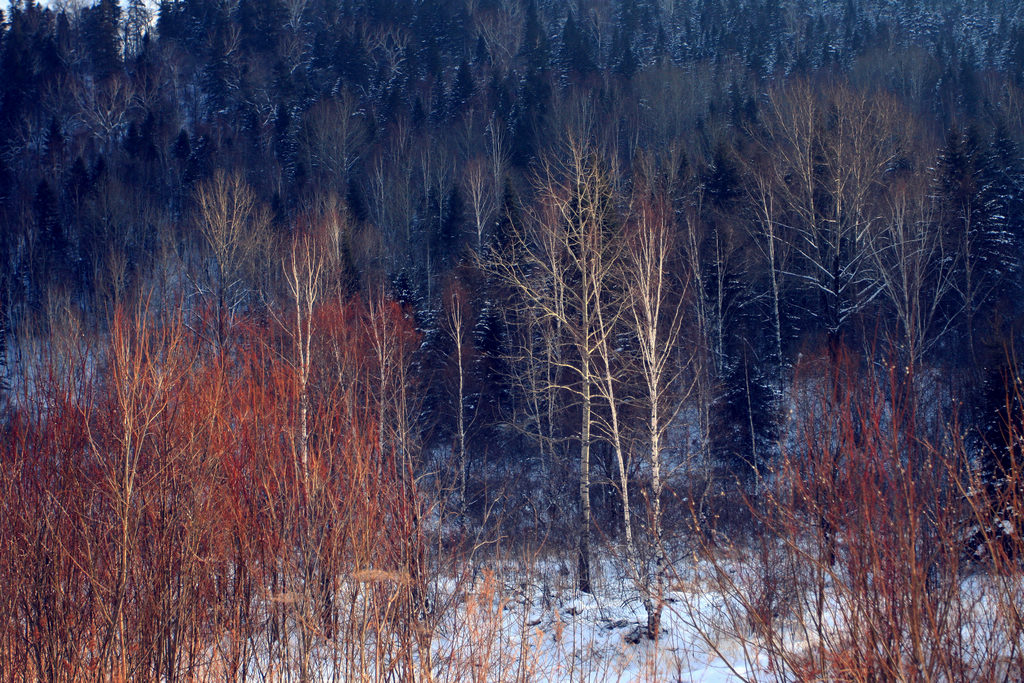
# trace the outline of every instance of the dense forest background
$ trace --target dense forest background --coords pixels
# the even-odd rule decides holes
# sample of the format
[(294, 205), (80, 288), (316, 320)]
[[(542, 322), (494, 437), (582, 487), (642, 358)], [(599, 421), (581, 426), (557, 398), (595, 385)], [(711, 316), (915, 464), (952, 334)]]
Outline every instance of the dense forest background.
[[(860, 386), (894, 433), (912, 403), (914, 431), (935, 443), (959, 440), (971, 469), (999, 491), (1017, 454), (1012, 420), (1024, 291), (1024, 8), (1008, 0), (185, 0), (40, 4), (17, 0), (0, 15), (0, 387), (10, 470), (23, 485), (11, 519), (62, 518), (37, 491), (73, 485), (54, 473), (84, 451), (82, 469), (125, 530), (157, 523), (126, 472), (147, 466), (130, 446), (128, 415), (164, 420), (169, 410), (128, 409), (135, 380), (180, 415), (193, 410), (191, 476), (241, 487), (258, 479), (261, 432), (285, 434), (307, 505), (317, 455), (373, 434), (385, 466), (360, 484), (324, 464), (329, 485), (377, 491), (395, 527), (412, 539), (421, 527), (412, 489), (444, 523), (446, 537), (585, 535), (582, 558), (589, 558), (591, 525), (606, 539), (647, 546), (657, 566), (664, 565), (662, 527), (680, 529), (695, 513), (746, 526), (770, 471), (798, 446), (805, 397), (830, 380), (848, 385), (829, 399), (844, 411)], [(49, 451), (19, 438), (41, 424), (53, 440), (61, 400), (75, 424), (113, 424), (109, 445), (90, 428)], [(204, 415), (223, 414), (239, 442), (195, 446)], [(235, 394), (260, 406), (293, 405), (264, 426), (225, 397)], [(105, 447), (126, 454), (122, 475), (92, 461)], [(128, 564), (103, 564), (122, 594)], [(174, 394), (221, 397), (207, 405), (174, 403)], [(233, 453), (233, 466), (204, 464), (213, 452)], [(571, 570), (589, 587), (584, 560)], [(57, 522), (40, 537), (61, 538)], [(386, 547), (408, 564), (409, 550)]]
[[(197, 2), (53, 7), (14, 2), (3, 17), (0, 51), (0, 253), (4, 381), (9, 390), (31, 341), (103, 330), (114, 307), (156, 291), (159, 307), (214, 298), (235, 317), (285, 289), (279, 246), (313, 223), (330, 223), (334, 285), (347, 296), (379, 287), (406, 306), (423, 338), (413, 367), (423, 399), (415, 421), (426, 448), (452, 446), (458, 411), (450, 374), (462, 371), (470, 468), (504, 466), (514, 473), (537, 466), (530, 447), (505, 426), (526, 423), (503, 284), (481, 264), (537, 200), (537, 168), (576, 129), (606, 164), (618, 223), (628, 222), (639, 183), (656, 187), (678, 234), (671, 266), (688, 286), (686, 343), (700, 346), (697, 449), (727, 468), (771, 456), (787, 375), (800, 355), (836, 342), (924, 366), (965, 405), (959, 417), (971, 426), (986, 422), (1021, 317), (1024, 223), (1024, 16), (1007, 2), (470, 2)], [(216, 237), (197, 199), (221, 174), (252, 198), (241, 233)], [(458, 364), (445, 325), (445, 297), (455, 282), (464, 290), (466, 368)]]

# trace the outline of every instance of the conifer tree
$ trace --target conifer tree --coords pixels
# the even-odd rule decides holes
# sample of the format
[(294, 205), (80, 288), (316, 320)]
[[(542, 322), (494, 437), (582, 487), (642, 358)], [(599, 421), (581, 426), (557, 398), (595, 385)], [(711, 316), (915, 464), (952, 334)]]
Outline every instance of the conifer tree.
[(100, 79), (106, 79), (120, 70), (122, 63), (122, 45), (120, 28), (121, 8), (117, 0), (99, 0), (99, 2), (83, 11), (83, 33), (93, 72)]

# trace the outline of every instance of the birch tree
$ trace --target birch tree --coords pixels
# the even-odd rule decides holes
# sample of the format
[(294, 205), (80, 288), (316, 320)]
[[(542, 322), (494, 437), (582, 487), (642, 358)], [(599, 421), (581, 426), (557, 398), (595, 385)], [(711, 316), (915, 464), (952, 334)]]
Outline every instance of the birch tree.
[(298, 464), (300, 468), (300, 478), (309, 494), (309, 382), (311, 366), (311, 353), (314, 330), (314, 313), (318, 302), (324, 294), (326, 279), (324, 250), (312, 235), (300, 235), (293, 239), (290, 250), (283, 263), (283, 272), (294, 316), (294, 323), (286, 328), (294, 347), (294, 360), (299, 406), (297, 433)]
[(881, 291), (870, 254), (869, 235), (882, 217), (880, 196), (888, 173), (894, 168), (904, 145), (894, 125), (899, 113), (892, 99), (880, 93), (866, 93), (830, 83), (821, 88), (802, 80), (768, 95), (765, 145), (774, 189), (784, 211), (795, 266), (788, 274), (814, 291), (819, 299), (816, 312), (828, 336), (830, 347), (835, 348), (851, 320), (875, 300)]
[(211, 270), (205, 283), (199, 283), (201, 289), (211, 289), (215, 300), (217, 312), (217, 343), (224, 343), (228, 326), (244, 301), (247, 293), (243, 282), (246, 274), (267, 238), (270, 222), (269, 216), (252, 189), (240, 174), (217, 171), (212, 178), (198, 186), (194, 196), (196, 218), (199, 230), (212, 258)]
[(630, 229), (625, 240), (622, 274), (626, 308), (626, 323), (637, 343), (636, 359), (641, 391), (641, 404), (645, 413), (647, 461), (651, 478), (649, 497), (649, 531), (655, 559), (654, 576), (643, 576), (643, 598), (648, 620), (647, 633), (653, 640), (659, 636), (664, 590), (668, 568), (664, 542), (662, 501), (664, 494), (665, 474), (662, 456), (669, 426), (673, 423), (692, 386), (683, 387), (681, 369), (676, 360), (683, 322), (689, 280), (678, 277), (673, 258), (677, 250), (676, 235), (670, 204), (664, 192), (640, 186), (634, 199)]
[(598, 161), (596, 152), (585, 136), (570, 135), (562, 155), (545, 161), (536, 190), (537, 202), (521, 225), (515, 225), (506, 251), (494, 254), (489, 265), (502, 278), (540, 326), (549, 328), (560, 351), (546, 355), (556, 372), (549, 376), (550, 386), (570, 396), (580, 409), (579, 460), (580, 533), (577, 551), (578, 589), (591, 593), (591, 569), (590, 560), (592, 533), (590, 462), (595, 420), (595, 383), (600, 379), (595, 371), (601, 331), (596, 310), (610, 275), (605, 254), (611, 247), (607, 226), (611, 217), (612, 199), (605, 169)]
[(889, 212), (886, 218), (871, 235), (871, 255), (882, 286), (885, 299), (897, 325), (897, 337), (908, 369), (916, 367), (924, 356), (945, 333), (954, 319), (942, 315), (944, 306), (955, 289), (959, 253), (943, 239), (933, 201), (926, 190), (927, 179), (912, 177), (893, 185), (888, 197)]
[(786, 284), (786, 273), (790, 265), (790, 247), (785, 232), (786, 225), (782, 214), (783, 206), (771, 179), (771, 171), (765, 168), (763, 163), (751, 163), (746, 174), (746, 190), (748, 199), (753, 210), (754, 220), (749, 223), (752, 238), (765, 261), (768, 273), (772, 314), (774, 350), (778, 364), (783, 362), (782, 320), (781, 311), (783, 294)]
[(469, 338), (471, 313), (465, 289), (455, 280), (447, 285), (444, 297), (444, 318), (443, 323), (445, 330), (451, 338), (454, 347), (452, 352), (455, 362), (455, 383), (456, 443), (458, 470), (458, 500), (460, 524), (465, 528), (467, 524), (467, 479), (468, 473), (467, 432), (469, 428), (469, 417), (467, 413), (467, 363), (469, 350), (473, 347)]

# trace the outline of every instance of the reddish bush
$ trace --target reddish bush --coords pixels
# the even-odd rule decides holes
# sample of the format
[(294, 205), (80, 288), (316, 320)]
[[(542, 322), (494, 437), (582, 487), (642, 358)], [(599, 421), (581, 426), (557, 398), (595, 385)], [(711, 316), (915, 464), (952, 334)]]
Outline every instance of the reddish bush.
[[(313, 372), (302, 385), (283, 327), (250, 320), (235, 327), (231, 343), (212, 346), (191, 332), (181, 315), (159, 316), (143, 308), (114, 313), (109, 335), (71, 359), (40, 358), (5, 424), (0, 463), (3, 527), (0, 531), (0, 611), (0, 672), (4, 680), (188, 680), (283, 673), (307, 674), (313, 664), (328, 657), (341, 672), (413, 668), (422, 579), (419, 503), (410, 470), (394, 449), (383, 449), (367, 309), (359, 301), (318, 306), (312, 325)], [(307, 440), (299, 444), (299, 420), (307, 419)]]

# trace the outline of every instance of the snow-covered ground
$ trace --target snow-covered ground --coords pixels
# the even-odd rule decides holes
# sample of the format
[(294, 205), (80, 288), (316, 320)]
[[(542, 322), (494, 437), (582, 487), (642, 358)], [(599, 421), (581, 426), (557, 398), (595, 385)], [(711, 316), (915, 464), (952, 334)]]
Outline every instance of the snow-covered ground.
[[(503, 578), (484, 572), (438, 629), (434, 657), (436, 670), (476, 670), (480, 680), (579, 681), (731, 681), (749, 679), (767, 672), (767, 661), (743, 645), (744, 639), (731, 635), (727, 619), (715, 619), (724, 597), (696, 586), (686, 587), (677, 581), (665, 595), (661, 632), (657, 643), (641, 634), (647, 616), (638, 592), (626, 581), (602, 580), (592, 594), (578, 592), (554, 571), (539, 569), (531, 577)], [(601, 570), (605, 577), (616, 575), (609, 564)]]

